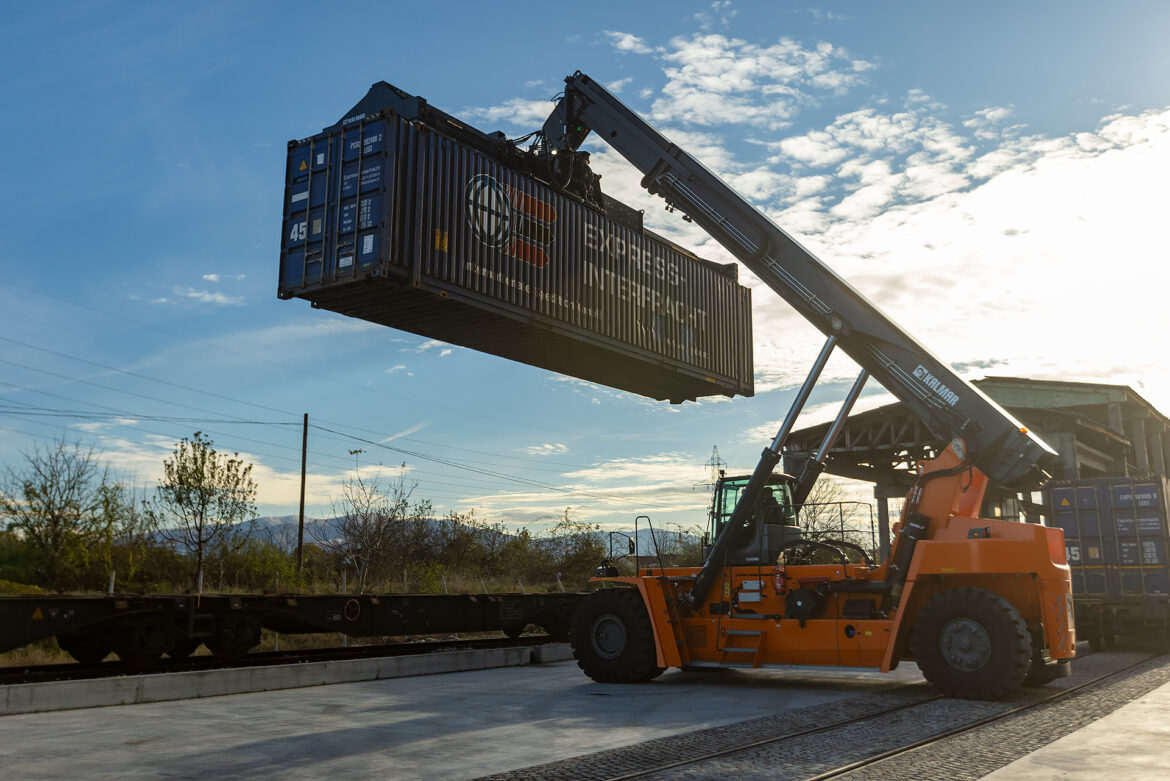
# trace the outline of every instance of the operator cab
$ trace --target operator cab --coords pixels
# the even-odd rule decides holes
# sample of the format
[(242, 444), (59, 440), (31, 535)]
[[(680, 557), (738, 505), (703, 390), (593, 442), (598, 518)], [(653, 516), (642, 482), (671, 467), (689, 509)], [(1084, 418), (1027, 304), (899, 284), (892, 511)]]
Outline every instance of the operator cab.
[[(801, 539), (802, 533), (796, 522), (796, 515), (792, 498), (793, 476), (773, 472), (753, 511), (741, 528), (733, 532), (732, 544), (727, 553), (727, 566), (756, 565), (769, 566), (775, 564), (785, 543)], [(721, 476), (716, 483), (707, 533), (704, 542), (704, 559), (709, 558), (710, 546), (730, 520), (742, 493), (749, 483), (750, 475), (729, 477)]]

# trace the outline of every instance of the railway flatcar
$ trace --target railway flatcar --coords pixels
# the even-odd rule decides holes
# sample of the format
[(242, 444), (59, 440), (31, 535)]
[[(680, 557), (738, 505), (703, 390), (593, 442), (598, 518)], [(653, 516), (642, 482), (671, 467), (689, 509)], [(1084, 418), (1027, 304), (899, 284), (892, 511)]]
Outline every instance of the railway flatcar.
[(245, 655), (260, 642), (262, 628), (285, 634), (339, 633), (355, 637), (398, 636), (497, 631), (516, 638), (531, 624), (542, 628), (554, 639), (568, 639), (574, 610), (585, 594), (571, 593), (537, 593), (529, 594), (463, 594), (203, 595), (185, 594), (37, 595), (0, 597), (0, 653), (54, 637), (60, 647), (81, 663), (94, 664), (113, 652), (128, 666), (147, 669), (165, 654), (173, 658), (187, 657), (204, 644), (213, 655), (230, 661)]

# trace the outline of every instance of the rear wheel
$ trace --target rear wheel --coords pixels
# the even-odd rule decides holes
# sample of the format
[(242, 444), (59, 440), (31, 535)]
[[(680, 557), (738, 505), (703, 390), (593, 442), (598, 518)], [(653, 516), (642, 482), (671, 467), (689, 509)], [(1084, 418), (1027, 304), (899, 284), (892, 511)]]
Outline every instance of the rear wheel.
[(916, 654), (919, 667), (928, 681), (949, 696), (967, 699), (996, 700), (1019, 688), (1028, 674), (1032, 659), (1032, 641), (1025, 622), (1013, 606), (997, 594), (974, 588), (954, 588), (935, 595), (920, 612), (916, 626)]
[(649, 681), (662, 673), (664, 668), (657, 666), (652, 624), (639, 592), (626, 588), (611, 588), (595, 592), (586, 598), (575, 611), (572, 628), (571, 643), (580, 668), (595, 681), (606, 683), (632, 683)]

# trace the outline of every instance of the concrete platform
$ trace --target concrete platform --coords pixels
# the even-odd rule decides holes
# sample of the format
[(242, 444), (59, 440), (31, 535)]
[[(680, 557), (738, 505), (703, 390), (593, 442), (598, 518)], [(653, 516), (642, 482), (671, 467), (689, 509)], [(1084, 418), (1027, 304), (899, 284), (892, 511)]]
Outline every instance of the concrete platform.
[(89, 680), (63, 681), (0, 686), (0, 715), (5, 715), (187, 699), (233, 694), (261, 692), (313, 686), (524, 665), (572, 659), (571, 647), (566, 642), (537, 645), (487, 649), (463, 649), (399, 656), (155, 674), (135, 674)]
[(915, 667), (907, 664), (890, 676), (876, 673), (771, 671), (696, 673), (669, 671), (652, 683), (633, 686), (596, 684), (584, 676), (573, 661), (189, 700), (0, 717), (0, 764), (6, 777), (25, 779), (90, 778), (273, 778), (378, 777), (396, 779), (465, 779), (846, 698), (922, 680)]
[(1025, 779), (1032, 781), (1047, 781), (1053, 779), (1080, 779), (1098, 781), (1102, 778), (1117, 779), (1153, 779), (1170, 777), (1170, 684), (1166, 684), (1103, 717), (984, 777), (998, 781)]

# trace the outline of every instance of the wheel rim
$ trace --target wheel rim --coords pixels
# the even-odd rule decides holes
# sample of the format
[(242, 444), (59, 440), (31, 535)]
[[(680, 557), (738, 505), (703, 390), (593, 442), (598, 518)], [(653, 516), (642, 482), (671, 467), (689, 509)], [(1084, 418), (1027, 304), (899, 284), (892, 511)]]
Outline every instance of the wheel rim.
[(991, 657), (991, 639), (986, 629), (976, 621), (968, 618), (958, 618), (950, 621), (942, 629), (939, 635), (939, 646), (944, 658), (951, 667), (962, 672), (974, 672), (982, 668)]
[(605, 614), (598, 617), (593, 623), (591, 631), (591, 642), (593, 649), (602, 659), (613, 659), (619, 656), (625, 648), (627, 641), (627, 632), (624, 623), (616, 616), (612, 614)]

